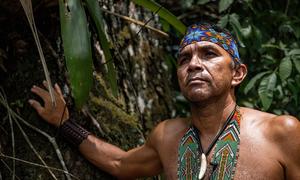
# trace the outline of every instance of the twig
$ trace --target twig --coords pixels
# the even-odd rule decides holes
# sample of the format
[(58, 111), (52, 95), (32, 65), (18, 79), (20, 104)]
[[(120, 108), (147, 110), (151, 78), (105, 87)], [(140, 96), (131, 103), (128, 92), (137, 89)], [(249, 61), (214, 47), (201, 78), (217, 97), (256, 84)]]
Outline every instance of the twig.
[[(12, 146), (12, 152), (14, 158), (15, 156), (15, 142), (14, 131), (14, 127), (13, 125), (11, 113), (10, 114), (8, 109), (7, 112), (8, 117), (11, 130), (11, 134)], [(12, 175), (12, 180), (15, 180), (15, 160), (13, 160)], [(6, 99), (8, 98), (6, 96), (3, 89), (1, 88), (0, 87), (1, 92), (2, 90), (3, 96), (0, 92), (1, 98)], [(7, 101), (5, 101), (5, 104), (8, 105)]]
[(288, 13), (289, 5), (290, 4), (290, 0), (287, 0), (287, 2), (285, 10), (285, 15), (289, 14)]
[[(68, 172), (67, 168), (63, 159), (61, 152), (58, 147), (57, 142), (56, 144), (55, 138), (52, 137), (43, 131), (38, 128), (37, 128), (26, 121), (11, 109), (8, 104), (4, 95), (4, 92), (3, 95), (0, 91), (0, 103), (7, 108), (8, 112), (8, 114), (11, 114), (13, 118), (13, 119), (17, 120), (17, 119), (21, 121), (24, 124), (35, 131), (41, 134), (47, 138), (54, 148), (61, 165), (65, 172)], [(70, 176), (67, 174), (65, 174), (67, 179), (70, 180), (71, 180)]]
[[(14, 158), (15, 156), (15, 143), (14, 132), (14, 128), (11, 115), (8, 111), (8, 113), (9, 121), (11, 129), (11, 133), (12, 145), (12, 152)], [(13, 160), (12, 176), (12, 180), (15, 180), (15, 160)]]
[(35, 163), (21, 159), (12, 157), (10, 156), (4, 155), (4, 154), (0, 152), (0, 157), (1, 157), (9, 159), (13, 159), (22, 163), (24, 163), (34, 166), (45, 168), (57, 171), (62, 172), (69, 175), (70, 176), (78, 180), (80, 179), (78, 178), (72, 174), (61, 169), (56, 168), (54, 167), (46, 166), (41, 164)]
[(157, 13), (161, 10), (162, 6), (160, 6), (154, 13), (151, 17), (151, 18), (146, 21), (137, 33), (137, 35), (141, 32), (142, 28), (146, 26), (152, 19), (153, 21), (153, 19)]
[[(1, 126), (0, 125), (1, 130), (7, 135), (8, 135), (8, 132)], [(1, 120), (4, 120), (6, 118), (8, 118), (6, 117), (3, 119)]]
[[(1, 159), (1, 161), (8, 170), (13, 174), (13, 172), (5, 161)], [(15, 175), (15, 177), (19, 180), (21, 179), (19, 177)], [(1, 157), (1, 152), (0, 155)], [(13, 161), (15, 161), (14, 159)], [(0, 179), (1, 179), (1, 178), (0, 177)]]
[(36, 26), (34, 20), (33, 12), (32, 9), (32, 5), (31, 0), (20, 0), (21, 3), (24, 10), (29, 23), (31, 29), (37, 46), (39, 54), (42, 64), (44, 72), (48, 87), (51, 99), (52, 105), (54, 108), (56, 105), (56, 103), (53, 90), (51, 81), (48, 69), (43, 52), (38, 35)]
[(138, 25), (140, 25), (153, 31), (168, 38), (169, 36), (168, 34), (158, 29), (151, 26), (147, 25), (148, 24), (141, 21), (131, 18), (127, 16), (122, 15), (114, 12), (112, 12), (106, 9), (102, 8), (101, 8), (103, 12), (116, 16), (127, 21), (134, 23)]
[[(15, 119), (15, 122), (19, 128), (19, 129), (21, 132), (27, 143), (35, 154), (40, 160), (44, 166), (47, 166), (46, 162), (44, 161), (40, 155), (31, 142), (27, 135), (24, 131), (22, 127), (19, 123), (17, 119)], [(50, 173), (53, 178), (53, 179), (57, 180), (56, 176), (54, 174), (51, 170), (52, 169), (47, 168), (48, 172)]]
[(96, 127), (100, 133), (102, 137), (105, 135), (105, 134), (97, 120), (96, 120), (90, 112), (87, 106), (85, 106), (82, 108), (82, 112), (86, 115), (89, 116), (92, 121), (92, 122)]

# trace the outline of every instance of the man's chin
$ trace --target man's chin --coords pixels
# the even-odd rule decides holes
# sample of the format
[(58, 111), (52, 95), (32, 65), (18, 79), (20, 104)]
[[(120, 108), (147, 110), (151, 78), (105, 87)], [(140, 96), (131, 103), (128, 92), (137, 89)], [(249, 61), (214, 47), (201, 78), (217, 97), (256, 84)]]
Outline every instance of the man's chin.
[(209, 100), (209, 94), (203, 93), (192, 93), (188, 94), (184, 97), (191, 103), (198, 103), (205, 102), (208, 98)]

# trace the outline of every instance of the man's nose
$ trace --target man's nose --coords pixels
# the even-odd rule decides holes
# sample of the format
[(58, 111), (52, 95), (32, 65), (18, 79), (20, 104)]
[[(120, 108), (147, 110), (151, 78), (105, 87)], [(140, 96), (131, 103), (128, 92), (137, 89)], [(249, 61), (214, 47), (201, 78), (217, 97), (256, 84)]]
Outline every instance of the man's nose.
[(196, 71), (194, 70), (202, 71), (203, 69), (203, 62), (201, 58), (197, 55), (194, 55), (190, 61), (189, 63), (188, 70), (189, 71)]

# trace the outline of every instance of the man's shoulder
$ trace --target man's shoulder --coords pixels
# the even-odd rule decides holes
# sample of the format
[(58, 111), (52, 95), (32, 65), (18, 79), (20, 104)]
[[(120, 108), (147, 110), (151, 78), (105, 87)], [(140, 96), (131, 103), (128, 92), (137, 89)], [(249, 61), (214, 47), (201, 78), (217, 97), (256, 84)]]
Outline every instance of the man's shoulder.
[(300, 124), (299, 120), (292, 116), (286, 115), (279, 115), (281, 116), (276, 116), (270, 119), (270, 120), (268, 124), (270, 128), (270, 135), (279, 140), (279, 142), (282, 142), (287, 143), (287, 140), (289, 140), (291, 136), (295, 137), (297, 137), (296, 136), (300, 138)]
[(257, 124), (257, 126), (261, 127), (264, 132), (271, 138), (275, 138), (279, 140), (283, 140), (287, 138), (287, 136), (294, 135), (300, 135), (300, 123), (298, 119), (292, 116), (288, 115), (277, 115), (253, 109), (247, 108), (242, 108), (242, 113), (245, 117), (245, 119), (253, 122), (253, 124)]
[(170, 134), (170, 133), (172, 134), (176, 132), (182, 131), (182, 130), (187, 128), (189, 123), (189, 120), (186, 118), (176, 118), (172, 119), (168, 119), (161, 122), (155, 127), (154, 131), (158, 132), (156, 133), (161, 133), (166, 134), (164, 133)]
[(154, 128), (150, 135), (149, 140), (154, 141), (155, 143), (155, 144), (159, 142), (164, 142), (167, 140), (175, 139), (178, 136), (188, 127), (189, 123), (188, 119), (184, 118), (176, 118), (172, 119), (168, 119), (161, 122)]

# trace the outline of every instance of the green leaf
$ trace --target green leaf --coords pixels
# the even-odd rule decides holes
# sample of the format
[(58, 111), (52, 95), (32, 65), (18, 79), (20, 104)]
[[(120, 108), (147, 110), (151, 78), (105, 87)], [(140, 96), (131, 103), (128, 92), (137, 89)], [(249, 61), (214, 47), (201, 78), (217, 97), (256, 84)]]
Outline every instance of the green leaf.
[(279, 75), (282, 81), (283, 81), (291, 75), (292, 69), (292, 63), (290, 58), (288, 57), (286, 57), (282, 59), (280, 64), (279, 67)]
[(299, 89), (296, 87), (295, 82), (293, 82), (289, 81), (288, 84), (289, 89), (292, 91), (293, 96), (292, 97), (294, 100), (296, 105), (298, 105), (298, 99)]
[(229, 16), (229, 21), (232, 27), (235, 32), (236, 35), (238, 39), (238, 41), (241, 46), (241, 47), (245, 47), (245, 45), (244, 45), (241, 31), (240, 31), (242, 28), (238, 20), (239, 18), (240, 17), (236, 14), (234, 13)]
[(251, 79), (247, 85), (246, 86), (244, 90), (244, 93), (247, 94), (254, 86), (257, 81), (258, 80), (262, 78), (262, 77), (268, 73), (270, 73), (269, 71), (267, 72), (263, 72), (259, 73)]
[(163, 31), (168, 32), (170, 31), (170, 24), (165, 20), (161, 18), (160, 20), (159, 20), (162, 26)]
[(300, 55), (300, 49), (292, 49), (292, 50), (288, 52), (289, 57), (290, 56), (295, 55)]
[(222, 17), (220, 19), (217, 24), (219, 24), (217, 25), (223, 28), (225, 28), (227, 26), (229, 19), (229, 15), (227, 14)]
[(292, 24), (292, 26), (294, 30), (294, 32), (293, 32), (297, 39), (299, 39), (300, 37), (300, 29), (299, 25), (295, 24)]
[(252, 32), (252, 28), (250, 25), (245, 28), (241, 28), (241, 34), (244, 36), (242, 37), (249, 38), (251, 36)]
[(262, 40), (263, 36), (261, 30), (255, 26), (253, 25), (252, 24), (253, 33), (254, 37), (253, 35), (254, 46), (258, 49), (260, 49), (262, 44)]
[(180, 2), (184, 9), (185, 8), (190, 8), (193, 4), (194, 0), (181, 0), (181, 2)]
[(260, 83), (258, 91), (259, 96), (261, 101), (263, 105), (264, 110), (268, 110), (272, 102), (273, 98), (273, 92), (276, 85), (277, 77), (275, 73), (273, 72), (271, 75), (264, 77), (262, 81)]
[(99, 38), (100, 43), (105, 57), (107, 63), (106, 63), (108, 71), (106, 78), (109, 82), (112, 93), (116, 98), (118, 94), (117, 78), (117, 74), (113, 63), (113, 59), (112, 55), (110, 51), (110, 46), (105, 33), (104, 30), (104, 26), (103, 22), (104, 18), (103, 18), (99, 4), (100, 3), (96, 0), (85, 0), (88, 8), (88, 10), (96, 26)]
[(267, 85), (268, 90), (274, 91), (273, 90), (275, 89), (277, 81), (277, 78), (276, 73), (273, 72), (269, 77), (268, 87)]
[(211, 1), (209, 0), (198, 0), (197, 3), (197, 4), (202, 5), (206, 4), (207, 3)]
[(294, 59), (293, 57), (293, 62), (295, 66), (297, 71), (300, 73), (300, 59)]
[(92, 86), (92, 54), (90, 38), (90, 34), (88, 30), (86, 15), (80, 1), (76, 0), (69, 0), (65, 2), (64, 0), (59, 0), (59, 7), (61, 27), (61, 32), (63, 43), (64, 53), (72, 92), (75, 102), (76, 107), (79, 108), (85, 103), (89, 96), (89, 92)]
[(170, 24), (178, 31), (179, 31), (183, 36), (186, 30), (186, 27), (181, 21), (177, 19), (177, 17), (165, 8), (163, 7), (159, 4), (151, 0), (132, 0), (133, 2), (150, 10), (155, 13), (157, 13), (160, 17), (164, 19)]
[(219, 5), (219, 13), (220, 13), (228, 9), (233, 2), (235, 0), (220, 0)]

